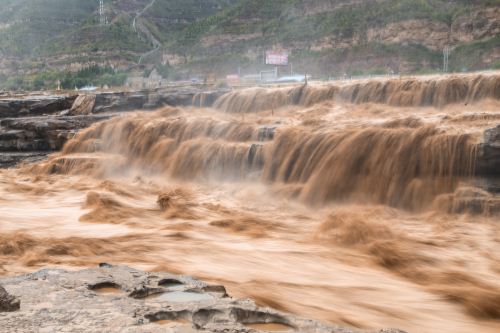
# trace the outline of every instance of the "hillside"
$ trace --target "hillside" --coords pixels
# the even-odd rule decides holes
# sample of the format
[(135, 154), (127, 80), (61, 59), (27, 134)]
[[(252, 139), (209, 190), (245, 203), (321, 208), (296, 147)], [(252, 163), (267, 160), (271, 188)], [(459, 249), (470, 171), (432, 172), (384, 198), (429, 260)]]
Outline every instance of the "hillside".
[(467, 1), (463, 0), (303, 0), (247, 0), (224, 12), (192, 25), (173, 45), (172, 50), (184, 49), (186, 53), (204, 55), (190, 60), (186, 65), (201, 68), (211, 67), (218, 71), (227, 69), (228, 65), (250, 67), (260, 67), (264, 50), (275, 47), (280, 47), (291, 51), (291, 58), (297, 71), (328, 74), (384, 71), (405, 72), (432, 71), (441, 68), (442, 51), (445, 44), (454, 48), (450, 60), (451, 69), (457, 71), (490, 68), (499, 65), (500, 55), (500, 0)]
[(45, 67), (62, 69), (70, 65), (73, 70), (77, 70), (89, 62), (110, 63), (122, 68), (126, 68), (135, 63), (143, 53), (152, 47), (151, 42), (144, 30), (132, 26), (137, 15), (137, 26), (146, 26), (159, 40), (164, 41), (175, 31), (180, 31), (197, 20), (212, 15), (221, 10), (223, 6), (229, 4), (232, 0), (187, 0), (180, 3), (175, 0), (104, 0), (105, 16), (108, 22), (105, 26), (99, 25), (99, 0), (0, 0), (1, 11), (0, 16), (0, 72), (24, 74), (35, 72)]
[(115, 71), (128, 72), (132, 70), (141, 72), (155, 65), (165, 77), (176, 78), (212, 74), (223, 76), (241, 70), (244, 74), (263, 69), (263, 53), (269, 49), (287, 49), (296, 71), (323, 77), (351, 74), (413, 73), (438, 71), (441, 67), (443, 46), (451, 45), (450, 68), (454, 71), (486, 69), (500, 67), (500, 0), (202, 0), (105, 0), (106, 26), (99, 25), (98, 0), (0, 0), (0, 88), (10, 79), (10, 88), (22, 81), (27, 88), (40, 72), (45, 74), (39, 80), (53, 82), (64, 71), (74, 72), (93, 64), (112, 67)]

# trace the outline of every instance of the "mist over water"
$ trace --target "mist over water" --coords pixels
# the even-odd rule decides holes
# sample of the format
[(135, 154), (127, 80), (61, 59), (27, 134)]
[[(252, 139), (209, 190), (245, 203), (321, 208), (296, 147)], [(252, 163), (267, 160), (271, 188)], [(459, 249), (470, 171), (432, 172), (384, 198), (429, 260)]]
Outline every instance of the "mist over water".
[(61, 152), (38, 164), (0, 171), (0, 274), (12, 275), (48, 266), (85, 267), (104, 262), (132, 265), (140, 269), (178, 272), (225, 284), (233, 296), (250, 297), (264, 305), (337, 324), (366, 329), (395, 327), (414, 332), (497, 332), (500, 328), (500, 229), (498, 222), (500, 199), (481, 186), (490, 175), (480, 173), (477, 162), (484, 130), (494, 126), (500, 117), (500, 79), (496, 76), (466, 76), (446, 79), (373, 81), (342, 85), (315, 85), (281, 88), (256, 88), (235, 91), (222, 96), (212, 108), (167, 108), (153, 112), (138, 112), (110, 119), (81, 132)]

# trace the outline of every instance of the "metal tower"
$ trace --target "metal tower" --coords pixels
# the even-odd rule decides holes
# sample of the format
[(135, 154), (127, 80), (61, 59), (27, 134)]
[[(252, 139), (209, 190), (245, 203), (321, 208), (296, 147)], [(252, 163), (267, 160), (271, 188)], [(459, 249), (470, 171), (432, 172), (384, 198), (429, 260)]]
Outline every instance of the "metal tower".
[(449, 46), (445, 46), (443, 52), (443, 72), (446, 73), (449, 71), (449, 57), (451, 52), (451, 48)]
[(104, 0), (99, 0), (99, 22), (101, 26), (107, 25), (108, 21), (105, 10), (104, 4)]

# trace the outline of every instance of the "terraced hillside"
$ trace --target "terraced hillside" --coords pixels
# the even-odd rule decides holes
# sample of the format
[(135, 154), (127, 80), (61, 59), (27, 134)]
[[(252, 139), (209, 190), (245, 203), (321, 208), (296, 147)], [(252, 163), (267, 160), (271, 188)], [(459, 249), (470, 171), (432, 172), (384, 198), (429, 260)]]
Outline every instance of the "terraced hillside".
[(108, 23), (105, 27), (99, 24), (99, 0), (0, 0), (0, 73), (7, 75), (27, 75), (49, 69), (63, 70), (68, 69), (75, 71), (93, 62), (112, 65), (119, 68), (127, 68), (136, 63), (142, 53), (151, 48), (151, 40), (140, 30), (134, 29), (133, 23), (138, 14), (146, 8), (139, 19), (159, 40), (164, 41), (175, 31), (180, 31), (190, 24), (202, 18), (216, 13), (232, 0), (192, 0), (179, 2), (174, 0), (105, 0), (105, 13)]
[(172, 50), (185, 49), (187, 53), (203, 55), (191, 60), (191, 66), (224, 68), (237, 63), (252, 67), (262, 63), (263, 50), (278, 46), (292, 51), (292, 59), (298, 70), (331, 75), (341, 73), (402, 71), (407, 72), (432, 71), (441, 68), (442, 48), (447, 45), (453, 48), (450, 63), (451, 69), (458, 71), (500, 67), (500, 0), (467, 1), (463, 0), (308, 0), (245, 0), (227, 11), (194, 24), (178, 39)]
[[(212, 0), (105, 0), (105, 12), (109, 23), (104, 26), (99, 25), (98, 0), (0, 0), (0, 89), (22, 83), (31, 88), (35, 80), (52, 83), (56, 80), (36, 77), (39, 73), (51, 72), (50, 78), (58, 77), (62, 71), (76, 71), (94, 64), (109, 66), (121, 71), (140, 70), (149, 73), (153, 65), (159, 68), (162, 75), (169, 78), (211, 74), (222, 76), (240, 69), (246, 74), (263, 68), (263, 54), (266, 49), (281, 48), (289, 50), (296, 71), (324, 77), (345, 74), (379, 74), (391, 72), (415, 73), (440, 71), (443, 46), (451, 46), (450, 68), (454, 71), (500, 68), (500, 0)], [(140, 58), (155, 48), (154, 56), (144, 58), (145, 67), (137, 67)]]

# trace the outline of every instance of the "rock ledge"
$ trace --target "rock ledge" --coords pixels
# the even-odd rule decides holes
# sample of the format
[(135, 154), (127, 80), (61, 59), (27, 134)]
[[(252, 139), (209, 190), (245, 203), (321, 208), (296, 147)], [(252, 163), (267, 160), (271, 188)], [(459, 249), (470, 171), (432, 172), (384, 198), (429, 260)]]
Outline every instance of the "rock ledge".
[[(332, 326), (282, 313), (275, 310), (257, 307), (253, 301), (234, 299), (228, 296), (223, 286), (210, 285), (187, 276), (179, 276), (166, 273), (146, 273), (123, 266), (114, 266), (102, 263), (99, 268), (72, 272), (54, 269), (45, 269), (35, 273), (18, 277), (2, 279), (0, 283), (21, 301), (20, 310), (13, 312), (0, 312), (0, 332), (198, 332), (266, 332), (267, 328), (273, 332), (278, 326), (289, 332), (356, 332), (350, 329)], [(402, 332), (397, 330), (383, 330), (379, 332)]]

